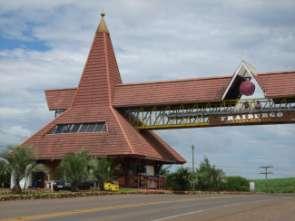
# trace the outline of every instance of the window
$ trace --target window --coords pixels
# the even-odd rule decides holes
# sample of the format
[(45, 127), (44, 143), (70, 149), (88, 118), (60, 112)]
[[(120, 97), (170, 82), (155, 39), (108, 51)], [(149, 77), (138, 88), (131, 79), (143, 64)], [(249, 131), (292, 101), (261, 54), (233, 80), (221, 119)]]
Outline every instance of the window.
[(71, 128), (73, 133), (76, 132), (78, 132), (81, 127), (81, 124), (72, 124), (72, 128)]
[(94, 131), (106, 131), (106, 125), (104, 124), (95, 124), (94, 129)]
[(105, 122), (99, 122), (95, 123), (84, 123), (66, 124), (59, 124), (54, 127), (49, 133), (51, 134), (66, 133), (73, 133), (92, 132), (97, 132), (106, 131), (106, 127)]
[(79, 132), (87, 132), (87, 129), (89, 124), (82, 124), (80, 128)]

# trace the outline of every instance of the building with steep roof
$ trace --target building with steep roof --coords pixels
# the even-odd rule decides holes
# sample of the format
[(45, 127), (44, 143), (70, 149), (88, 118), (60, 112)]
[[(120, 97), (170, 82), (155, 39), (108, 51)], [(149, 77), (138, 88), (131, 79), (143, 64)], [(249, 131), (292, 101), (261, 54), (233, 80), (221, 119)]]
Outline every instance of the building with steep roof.
[[(156, 172), (162, 164), (183, 164), (185, 161), (180, 155), (158, 136), (151, 131), (139, 131), (131, 125), (113, 105), (115, 94), (115, 87), (122, 83), (112, 44), (109, 32), (102, 15), (101, 20), (94, 37), (89, 54), (77, 89), (67, 89), (46, 91), (46, 96), (48, 104), (50, 110), (56, 111), (56, 118), (50, 122), (24, 142), (24, 145), (32, 147), (37, 157), (38, 161), (48, 165), (53, 171), (59, 162), (66, 154), (79, 151), (83, 149), (93, 156), (102, 157), (102, 156), (114, 158), (123, 168), (124, 172), (131, 174), (135, 174), (143, 171), (144, 166), (152, 166)], [(128, 179), (121, 179), (123, 185), (128, 185)], [(136, 171), (130, 171), (132, 167)]]
[[(240, 125), (271, 123), (295, 123), (295, 116), (291, 115), (290, 108), (286, 112), (286, 118), (263, 114), (278, 111), (285, 113), (281, 106), (276, 109), (269, 102), (280, 105), (286, 101), (294, 103), (290, 106), (294, 112), (295, 82), (295, 72), (263, 73), (254, 73), (253, 69), (244, 61), (234, 75), (171, 81), (126, 84), (122, 83), (109, 32), (102, 13), (102, 17), (96, 32), (77, 88), (46, 90), (45, 93), (49, 110), (55, 111), (55, 118), (22, 144), (33, 147), (38, 162), (45, 164), (50, 170), (47, 180), (54, 179), (54, 173), (60, 161), (66, 154), (85, 150), (95, 157), (111, 157), (121, 170), (119, 177), (120, 184), (127, 186), (138, 186), (138, 174), (147, 173), (151, 176), (157, 175), (162, 164), (184, 164), (186, 160), (157, 135), (148, 129), (154, 129), (207, 126)], [(263, 90), (265, 104), (264, 109), (254, 110), (239, 109), (240, 112), (230, 112), (237, 104), (242, 95), (239, 89), (242, 83), (251, 79), (255, 79)], [(235, 122), (225, 122), (222, 116), (230, 114), (246, 114), (253, 114), (253, 117), (245, 116)], [(231, 102), (222, 107), (227, 99)], [(277, 86), (283, 84), (283, 88)]]

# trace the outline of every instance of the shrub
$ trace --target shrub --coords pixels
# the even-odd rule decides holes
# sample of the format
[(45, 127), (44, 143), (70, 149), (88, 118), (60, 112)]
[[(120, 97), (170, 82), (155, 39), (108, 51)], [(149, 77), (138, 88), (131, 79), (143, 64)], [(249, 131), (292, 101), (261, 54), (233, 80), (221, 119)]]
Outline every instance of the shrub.
[(111, 181), (113, 178), (113, 168), (112, 170), (113, 163), (111, 159), (107, 158), (98, 158), (94, 160), (92, 160), (91, 164), (92, 172), (95, 178), (98, 182), (101, 190), (104, 190), (104, 182), (109, 181)]
[(171, 173), (167, 175), (167, 188), (170, 189), (178, 191), (183, 191), (192, 189), (191, 188), (191, 184), (193, 177), (192, 173), (186, 168), (181, 167), (179, 168), (178, 168), (176, 172)]
[(90, 158), (87, 152), (83, 151), (76, 153), (71, 153), (65, 156), (60, 165), (60, 171), (65, 180), (71, 183), (71, 187), (72, 191), (76, 191), (79, 190), (78, 185), (82, 182), (86, 181), (88, 177), (89, 173), (88, 169), (89, 163)]
[(10, 181), (10, 174), (9, 169), (7, 163), (2, 160), (0, 160), (0, 188), (6, 187), (5, 188), (9, 187)]
[(170, 173), (170, 169), (171, 165), (167, 166), (164, 166), (162, 165), (159, 170), (159, 174), (160, 176), (164, 176), (167, 177)]
[(246, 178), (239, 176), (228, 176), (230, 177), (226, 177), (224, 187), (225, 190), (232, 191), (249, 191), (249, 182)]
[(202, 163), (201, 161), (200, 167), (197, 171), (197, 185), (200, 190), (221, 190), (223, 185), (224, 177), (224, 172), (220, 169), (216, 168), (215, 166), (210, 164), (209, 160), (206, 157)]

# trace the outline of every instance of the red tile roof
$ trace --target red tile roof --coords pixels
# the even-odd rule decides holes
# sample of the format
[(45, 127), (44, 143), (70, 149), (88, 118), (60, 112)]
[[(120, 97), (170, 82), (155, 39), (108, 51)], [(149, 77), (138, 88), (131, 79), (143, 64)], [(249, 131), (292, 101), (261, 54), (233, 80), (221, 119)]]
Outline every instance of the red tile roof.
[(262, 74), (258, 74), (256, 77), (257, 81), (264, 91), (266, 97), (271, 98), (294, 98), (295, 96), (295, 71), (291, 71), (287, 72), (267, 73)]
[[(221, 101), (222, 96), (227, 86), (230, 82), (232, 76), (225, 76), (221, 77), (200, 78), (184, 80), (155, 82), (149, 83), (127, 84), (122, 84), (115, 87), (115, 96), (113, 102), (114, 107), (122, 107), (141, 106), (173, 104), (183, 104), (209, 102), (217, 102)], [(256, 78), (259, 84), (265, 92), (266, 97), (271, 98), (275, 98), (280, 97), (284, 98), (295, 97), (295, 71), (285, 72), (261, 73), (256, 75)]]
[(166, 143), (162, 139), (152, 132), (148, 131), (139, 131), (135, 128), (119, 113), (114, 109), (104, 109), (105, 115), (98, 120), (105, 120), (107, 124), (107, 132), (91, 133), (86, 133), (53, 134), (49, 134), (49, 132), (55, 125), (61, 122), (65, 123), (65, 122), (62, 116), (72, 112), (69, 110), (51, 122), (25, 142), (24, 145), (28, 145), (33, 147), (39, 159), (61, 159), (65, 154), (79, 151), (83, 149), (89, 152), (93, 156), (122, 156), (139, 157), (169, 163), (185, 163), (184, 159)]
[[(115, 86), (121, 83), (120, 75), (116, 61), (109, 33), (103, 31), (99, 28), (94, 38), (82, 76), (79, 85), (77, 89), (54, 90), (45, 91), (48, 103), (49, 109), (61, 109), (66, 108), (67, 110), (48, 124), (43, 128), (24, 142), (24, 145), (28, 145), (32, 146), (37, 155), (37, 159), (61, 159), (66, 153), (76, 152), (85, 149), (92, 155), (97, 156), (122, 156), (139, 157), (159, 161), (166, 163), (183, 163), (186, 161), (162, 140), (152, 132), (146, 131), (140, 131), (133, 127), (117, 110), (112, 107), (112, 100), (115, 90)], [(107, 127), (107, 132), (55, 134), (50, 134), (51, 129), (59, 124), (80, 123), (86, 123), (88, 122), (105, 122)]]
[(73, 100), (76, 90), (76, 88), (67, 88), (69, 89), (64, 89), (46, 90), (45, 92), (47, 103), (49, 110), (66, 109), (68, 109), (72, 104)]
[[(231, 78), (230, 75), (226, 77), (222, 77), (200, 78), (184, 80), (155, 82), (148, 83), (126, 84), (118, 84), (115, 88), (114, 98), (112, 103), (114, 107), (123, 107), (152, 105), (171, 104), (185, 103), (204, 102), (212, 102), (219, 101)], [(63, 89), (66, 91), (60, 90), (47, 90), (45, 95), (51, 99), (48, 99), (48, 106), (50, 110), (57, 109), (67, 109), (72, 101), (75, 91), (75, 89)]]
[(201, 78), (184, 80), (172, 81), (154, 82), (150, 83), (130, 84), (123, 84), (116, 86), (114, 99), (112, 104), (116, 107), (144, 106), (155, 105), (160, 105), (171, 104), (211, 102), (215, 102), (220, 100), (223, 93), (231, 79), (229, 75), (228, 77), (223, 77)]
[[(115, 107), (127, 107), (136, 106), (155, 105), (176, 104), (185, 103), (216, 102), (220, 101), (223, 93), (231, 79), (231, 76), (225, 76), (221, 77), (200, 78), (181, 80), (143, 83), (125, 84), (120, 84), (115, 86), (115, 91), (112, 105)], [(256, 75), (256, 79), (264, 91), (267, 98), (286, 98), (295, 97), (295, 71), (288, 72), (260, 73)], [(50, 90), (46, 91), (49, 109), (65, 109), (69, 107), (74, 95), (76, 89), (72, 88), (71, 89), (57, 90)]]

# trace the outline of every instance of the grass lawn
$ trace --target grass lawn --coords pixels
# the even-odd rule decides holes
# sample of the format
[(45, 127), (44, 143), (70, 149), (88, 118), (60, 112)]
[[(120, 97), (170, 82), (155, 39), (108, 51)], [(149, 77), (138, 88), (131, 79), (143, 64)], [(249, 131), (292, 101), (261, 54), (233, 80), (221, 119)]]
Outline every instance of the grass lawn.
[(256, 184), (256, 191), (258, 192), (262, 192), (281, 193), (295, 193), (295, 177), (291, 178), (280, 178), (268, 179), (267, 181), (263, 179), (260, 179), (254, 180)]
[(136, 188), (125, 188), (123, 187), (119, 189), (119, 192), (122, 193), (131, 193), (138, 192), (138, 189)]

